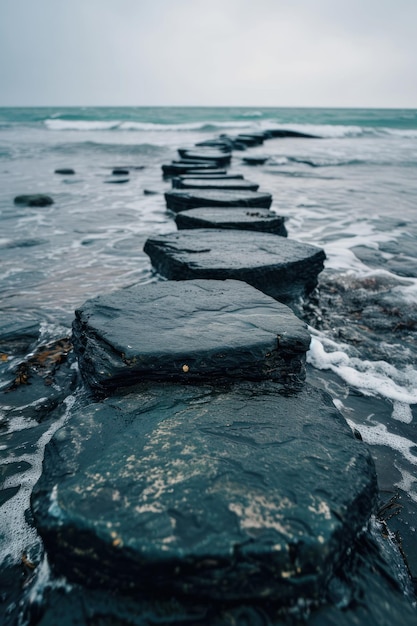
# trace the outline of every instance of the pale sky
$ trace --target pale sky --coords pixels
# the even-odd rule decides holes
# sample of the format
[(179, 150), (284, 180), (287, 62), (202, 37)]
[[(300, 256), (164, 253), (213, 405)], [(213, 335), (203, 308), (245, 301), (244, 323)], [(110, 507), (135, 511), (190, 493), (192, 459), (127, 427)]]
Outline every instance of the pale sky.
[(142, 106), (146, 105), (404, 107), (417, 108), (417, 0), (0, 0), (0, 106)]

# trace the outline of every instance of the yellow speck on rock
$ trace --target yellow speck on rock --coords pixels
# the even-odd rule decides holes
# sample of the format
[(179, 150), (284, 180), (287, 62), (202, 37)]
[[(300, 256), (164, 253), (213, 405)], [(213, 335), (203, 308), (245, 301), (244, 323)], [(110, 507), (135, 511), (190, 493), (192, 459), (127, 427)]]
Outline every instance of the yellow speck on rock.
[(189, 367), (188, 365), (184, 364), (182, 367), (183, 372), (186, 373), (188, 372), (190, 368)]

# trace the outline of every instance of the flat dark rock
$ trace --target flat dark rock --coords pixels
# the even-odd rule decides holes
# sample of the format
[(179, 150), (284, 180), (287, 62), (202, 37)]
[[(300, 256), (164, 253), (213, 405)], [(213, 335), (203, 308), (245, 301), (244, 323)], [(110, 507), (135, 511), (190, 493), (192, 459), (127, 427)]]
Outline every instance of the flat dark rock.
[(175, 212), (206, 206), (241, 207), (253, 207), (269, 209), (272, 203), (272, 195), (268, 193), (254, 191), (234, 190), (173, 190), (165, 193), (167, 208)]
[(260, 185), (244, 179), (215, 179), (209, 180), (205, 178), (183, 178), (181, 179), (174, 179), (172, 186), (175, 188), (184, 189), (208, 189), (231, 190), (242, 190), (257, 191)]
[(105, 183), (112, 184), (122, 184), (127, 183), (129, 182), (129, 178), (115, 178), (113, 179), (108, 179), (104, 181)]
[(214, 170), (213, 172), (209, 171), (201, 173), (202, 172), (193, 173), (193, 169), (190, 173), (183, 174), (177, 177), (181, 180), (186, 179), (199, 179), (203, 178), (205, 180), (243, 180), (244, 176), (241, 174), (233, 174), (221, 173), (224, 171), (220, 170), (218, 172)]
[(65, 175), (73, 175), (75, 174), (75, 170), (71, 168), (59, 168), (61, 169), (56, 169), (55, 172), (56, 174)]
[(50, 196), (42, 194), (29, 194), (27, 195), (21, 195), (14, 198), (14, 203), (19, 205), (23, 205), (35, 207), (43, 207), (51, 205), (55, 202), (53, 200)]
[(46, 451), (42, 476), (33, 492), (32, 505), (35, 521), (55, 570), (67, 579), (140, 597), (208, 599), (224, 601), (278, 600), (284, 607), (300, 598), (317, 599), (370, 517), (376, 496), (376, 478), (371, 456), (363, 443), (356, 440), (329, 396), (308, 385), (295, 395), (280, 395), (280, 386), (273, 383), (245, 383), (222, 389), (199, 386), (160, 384), (141, 386), (129, 394), (100, 402), (71, 413), (66, 425), (56, 433)]
[(202, 170), (198, 167), (194, 167), (179, 175), (179, 177), (187, 177), (202, 178), (200, 177), (209, 178), (233, 178), (243, 178), (243, 175), (239, 174), (233, 175), (228, 174), (226, 169), (208, 169)]
[(196, 167), (201, 167), (206, 165), (210, 165), (217, 168), (218, 166), (212, 161), (214, 160), (206, 159), (190, 158), (192, 157), (188, 158), (182, 158), (178, 160), (174, 160), (173, 159), (172, 164), (177, 165), (193, 165)]
[(73, 340), (81, 372), (92, 387), (109, 391), (145, 380), (177, 380), (186, 382), (203, 380), (242, 379), (260, 380), (266, 378), (290, 383), (304, 378), (305, 354), (309, 347), (310, 337), (305, 325), (286, 307), (241, 281), (199, 281), (163, 282), (124, 289), (88, 301), (77, 311), (73, 327)]
[(277, 215), (267, 209), (257, 209), (235, 208), (230, 209), (219, 207), (204, 207), (180, 212), (176, 214), (175, 221), (179, 230), (200, 228), (234, 229), (251, 230), (271, 233), (282, 236), (287, 236), (287, 232), (284, 224), (285, 218)]
[(317, 276), (322, 269), (325, 256), (324, 251), (318, 247), (267, 233), (239, 230), (200, 229), (202, 230), (187, 230), (149, 238), (145, 244), (144, 251), (150, 256), (153, 266), (163, 276), (172, 280), (186, 280), (199, 278), (214, 279), (235, 279), (244, 281), (278, 300), (292, 304), (312, 291), (317, 283)]
[(247, 134), (241, 133), (236, 136), (237, 141), (241, 142), (248, 146), (253, 146), (260, 145), (264, 142), (264, 137), (263, 133), (259, 134)]
[(118, 176), (125, 176), (129, 175), (129, 169), (125, 168), (115, 168), (114, 170), (113, 168), (112, 174)]
[(201, 149), (201, 152), (190, 149), (178, 149), (178, 153), (182, 159), (191, 159), (197, 161), (204, 161), (213, 162), (221, 166), (230, 163), (231, 158), (231, 154), (220, 151), (212, 150), (208, 150)]
[(174, 175), (185, 174), (191, 171), (195, 173), (200, 173), (212, 170), (218, 173), (226, 173), (226, 170), (219, 170), (217, 165), (214, 163), (202, 163), (197, 162), (187, 163), (182, 163), (176, 162), (174, 163), (162, 165), (162, 170), (164, 175)]

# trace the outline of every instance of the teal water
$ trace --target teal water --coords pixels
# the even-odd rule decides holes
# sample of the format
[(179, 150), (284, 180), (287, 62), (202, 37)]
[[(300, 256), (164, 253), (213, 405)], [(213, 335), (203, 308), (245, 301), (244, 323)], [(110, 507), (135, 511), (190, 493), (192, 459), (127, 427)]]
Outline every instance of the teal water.
[(103, 121), (138, 122), (156, 124), (180, 124), (258, 120), (258, 122), (268, 122), (280, 124), (351, 125), (369, 128), (417, 129), (417, 109), (360, 109), (290, 108), (180, 107), (62, 107), (55, 108), (41, 107), (39, 108), (0, 108), (0, 123), (4, 124), (11, 123), (30, 124), (39, 123), (52, 119), (72, 121)]

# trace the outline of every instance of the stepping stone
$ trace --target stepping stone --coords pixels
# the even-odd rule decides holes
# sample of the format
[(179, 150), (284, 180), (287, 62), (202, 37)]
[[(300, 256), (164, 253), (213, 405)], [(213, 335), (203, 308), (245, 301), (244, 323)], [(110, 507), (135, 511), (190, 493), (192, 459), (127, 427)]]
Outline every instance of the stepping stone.
[(109, 391), (146, 380), (181, 381), (185, 382), (206, 380), (243, 379), (257, 380), (267, 378), (288, 383), (302, 379), (304, 375), (305, 354), (309, 347), (310, 337), (305, 325), (286, 307), (241, 281), (199, 281), (165, 282), (142, 285), (120, 290), (88, 301), (77, 312), (73, 326), (74, 344), (81, 372), (92, 387)]
[(373, 511), (377, 490), (375, 470), (368, 448), (352, 436), (351, 431), (328, 395), (307, 385), (297, 393), (281, 396), (278, 383), (242, 383), (222, 389), (191, 385), (157, 384), (140, 386), (133, 392), (71, 411), (66, 425), (57, 432), (46, 450), (42, 475), (32, 494), (32, 507), (35, 523), (43, 539), (48, 558), (57, 573), (71, 581), (137, 598), (207, 600), (223, 602), (279, 601), (280, 605), (295, 605), (298, 599), (321, 600), (335, 569), (345, 563), (346, 553), (351, 550)]
[(187, 149), (178, 149), (178, 154), (179, 152), (181, 158), (186, 159), (191, 159), (195, 161), (206, 161), (213, 162), (220, 166), (223, 166), (229, 164), (231, 160), (231, 155), (220, 151), (210, 150), (203, 150), (199, 152)]
[(199, 178), (194, 179), (186, 178), (174, 179), (172, 185), (174, 188), (193, 189), (209, 189), (232, 190), (240, 190), (257, 191), (260, 185), (249, 181), (241, 179), (224, 179), (210, 180)]
[(188, 229), (205, 228), (237, 229), (258, 231), (271, 233), (286, 237), (287, 231), (284, 224), (285, 218), (265, 209), (227, 208), (205, 207), (180, 212), (176, 214), (175, 219), (178, 230)]
[(195, 178), (222, 179), (222, 178), (227, 179), (242, 179), (245, 177), (241, 174), (231, 175), (227, 173), (227, 170), (223, 169), (212, 169), (202, 170), (198, 168), (194, 168), (178, 176), (180, 178)]
[(103, 181), (104, 183), (113, 184), (122, 184), (127, 183), (129, 182), (129, 178), (113, 178), (115, 179), (110, 179)]
[(33, 207), (43, 207), (51, 205), (55, 202), (53, 200), (50, 196), (42, 194), (29, 194), (27, 195), (20, 195), (14, 198), (14, 203), (19, 205), (23, 205)]
[(187, 280), (200, 278), (211, 279), (235, 279), (244, 281), (276, 299), (288, 303), (294, 303), (311, 292), (317, 284), (317, 277), (322, 269), (325, 256), (324, 251), (318, 247), (266, 233), (240, 230), (199, 229), (187, 230), (148, 238), (143, 249), (150, 257), (153, 266), (160, 274), (170, 280)]
[(226, 140), (214, 139), (210, 140), (208, 140), (196, 143), (195, 146), (198, 147), (208, 147), (220, 150), (223, 152), (230, 152), (230, 142)]
[(254, 134), (246, 134), (242, 133), (242, 134), (237, 135), (236, 140), (237, 138), (237, 141), (241, 142), (248, 146), (254, 146), (263, 144), (264, 138), (264, 137), (263, 133), (258, 135)]
[(268, 159), (269, 157), (254, 156), (250, 156), (248, 157), (242, 157), (243, 162), (248, 165), (261, 165), (265, 163)]
[(251, 191), (236, 190), (232, 191), (212, 190), (174, 190), (165, 193), (167, 208), (175, 212), (206, 206), (241, 207), (250, 207), (265, 208), (269, 209), (272, 203), (272, 195), (268, 193)]
[[(221, 173), (226, 171), (224, 170), (215, 170), (207, 171), (202, 173), (198, 172), (195, 175), (191, 169), (190, 172), (192, 173), (188, 173), (184, 175), (180, 175), (178, 178), (181, 180), (188, 179), (197, 179), (204, 178), (204, 180), (243, 180), (244, 176), (241, 174), (231, 174)], [(219, 171), (220, 173), (215, 173)]]
[(118, 176), (125, 176), (129, 175), (129, 169), (125, 168), (115, 168), (114, 170), (113, 168), (112, 174)]
[(164, 175), (173, 175), (186, 174), (187, 172), (200, 173), (198, 174), (208, 171), (214, 171), (218, 173), (226, 173), (226, 170), (219, 170), (216, 164), (210, 163), (205, 164), (201, 162), (202, 163), (191, 162), (193, 163), (181, 163), (177, 162), (177, 163), (162, 165), (162, 170)]

